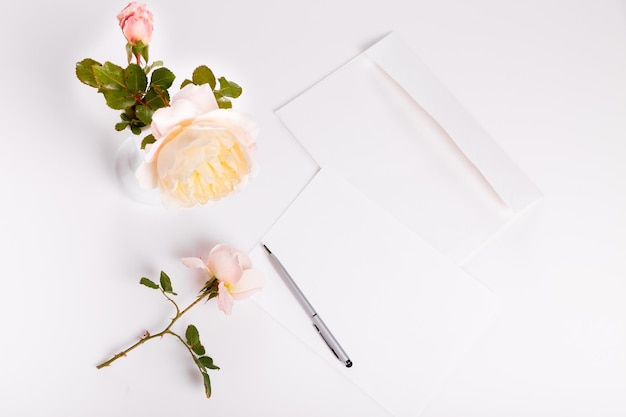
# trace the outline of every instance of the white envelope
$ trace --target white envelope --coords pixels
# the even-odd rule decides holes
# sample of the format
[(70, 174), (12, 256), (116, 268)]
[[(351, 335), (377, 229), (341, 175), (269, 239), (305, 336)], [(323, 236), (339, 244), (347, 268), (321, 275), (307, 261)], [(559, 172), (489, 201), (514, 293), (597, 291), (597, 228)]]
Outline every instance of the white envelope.
[(476, 252), (485, 242), (516, 215), (541, 197), (539, 190), (497, 145), (483, 129), (397, 35), (392, 33), (278, 110), (276, 114), (321, 167), (331, 167), (352, 184), (445, 254), (460, 264)]
[(311, 321), (283, 281), (261, 247), (255, 248), (250, 254), (255, 268), (263, 271), (267, 278), (266, 288), (254, 296), (257, 303), (339, 372), (348, 378), (393, 415), (415, 417), (421, 413), (455, 365), (493, 317), (498, 303), (496, 296), (449, 259), (443, 255), (330, 169), (324, 167), (313, 179), (275, 224), (263, 241), (285, 267), (349, 356), (354, 365), (348, 369), (331, 352), (313, 327)]

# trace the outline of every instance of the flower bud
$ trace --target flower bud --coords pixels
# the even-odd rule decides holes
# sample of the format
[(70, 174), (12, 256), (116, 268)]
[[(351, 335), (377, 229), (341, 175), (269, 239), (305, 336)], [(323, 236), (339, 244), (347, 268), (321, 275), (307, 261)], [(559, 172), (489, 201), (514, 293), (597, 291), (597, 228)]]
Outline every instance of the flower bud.
[(130, 2), (117, 16), (118, 21), (123, 33), (129, 44), (134, 45), (138, 44), (140, 42), (147, 46), (151, 41), (153, 29), (153, 15), (147, 8), (145, 4), (137, 2)]

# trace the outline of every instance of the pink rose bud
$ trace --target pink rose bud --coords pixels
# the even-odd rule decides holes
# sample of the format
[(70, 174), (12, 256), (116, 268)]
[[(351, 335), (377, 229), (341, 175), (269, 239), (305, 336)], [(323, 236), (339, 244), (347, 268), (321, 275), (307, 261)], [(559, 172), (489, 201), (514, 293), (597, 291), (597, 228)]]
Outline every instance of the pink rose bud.
[(135, 45), (140, 41), (147, 46), (151, 40), (153, 28), (153, 14), (147, 9), (145, 4), (137, 2), (131, 2), (117, 15), (117, 19), (125, 37), (130, 44)]

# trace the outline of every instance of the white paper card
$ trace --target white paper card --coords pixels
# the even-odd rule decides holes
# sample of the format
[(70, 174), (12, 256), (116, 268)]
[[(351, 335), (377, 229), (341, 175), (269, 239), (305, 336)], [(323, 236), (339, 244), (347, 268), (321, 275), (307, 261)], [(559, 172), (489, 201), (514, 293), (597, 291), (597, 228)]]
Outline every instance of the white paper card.
[(352, 360), (355, 366), (347, 368), (335, 358), (314, 329), (304, 311), (290, 292), (260, 246), (251, 252), (254, 267), (263, 270), (267, 277), (267, 288), (253, 297), (260, 305), (335, 368), (371, 396), (394, 416), (417, 416), (426, 406), (455, 364), (483, 330), (497, 310), (497, 297), (467, 273), (330, 169), (325, 168), (318, 173), (262, 240), (281, 261)]
[(537, 188), (495, 143), (483, 129), (396, 35), (391, 34), (278, 110), (276, 114), (321, 167), (331, 166), (352, 184), (445, 254), (460, 263), (467, 259), (504, 225), (541, 196)]

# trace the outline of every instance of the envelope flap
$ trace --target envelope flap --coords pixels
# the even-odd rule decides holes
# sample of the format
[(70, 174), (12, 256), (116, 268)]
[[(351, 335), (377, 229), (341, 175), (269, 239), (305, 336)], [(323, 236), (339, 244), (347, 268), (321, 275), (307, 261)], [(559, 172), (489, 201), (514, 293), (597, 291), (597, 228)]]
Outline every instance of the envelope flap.
[(494, 141), (470, 114), (424, 64), (395, 33), (391, 33), (364, 52), (367, 56), (371, 58), (401, 86), (425, 111), (429, 113), (448, 134), (461, 150), (483, 175), (507, 206), (515, 212), (519, 212), (541, 197), (539, 189), (530, 181), (526, 175)]

